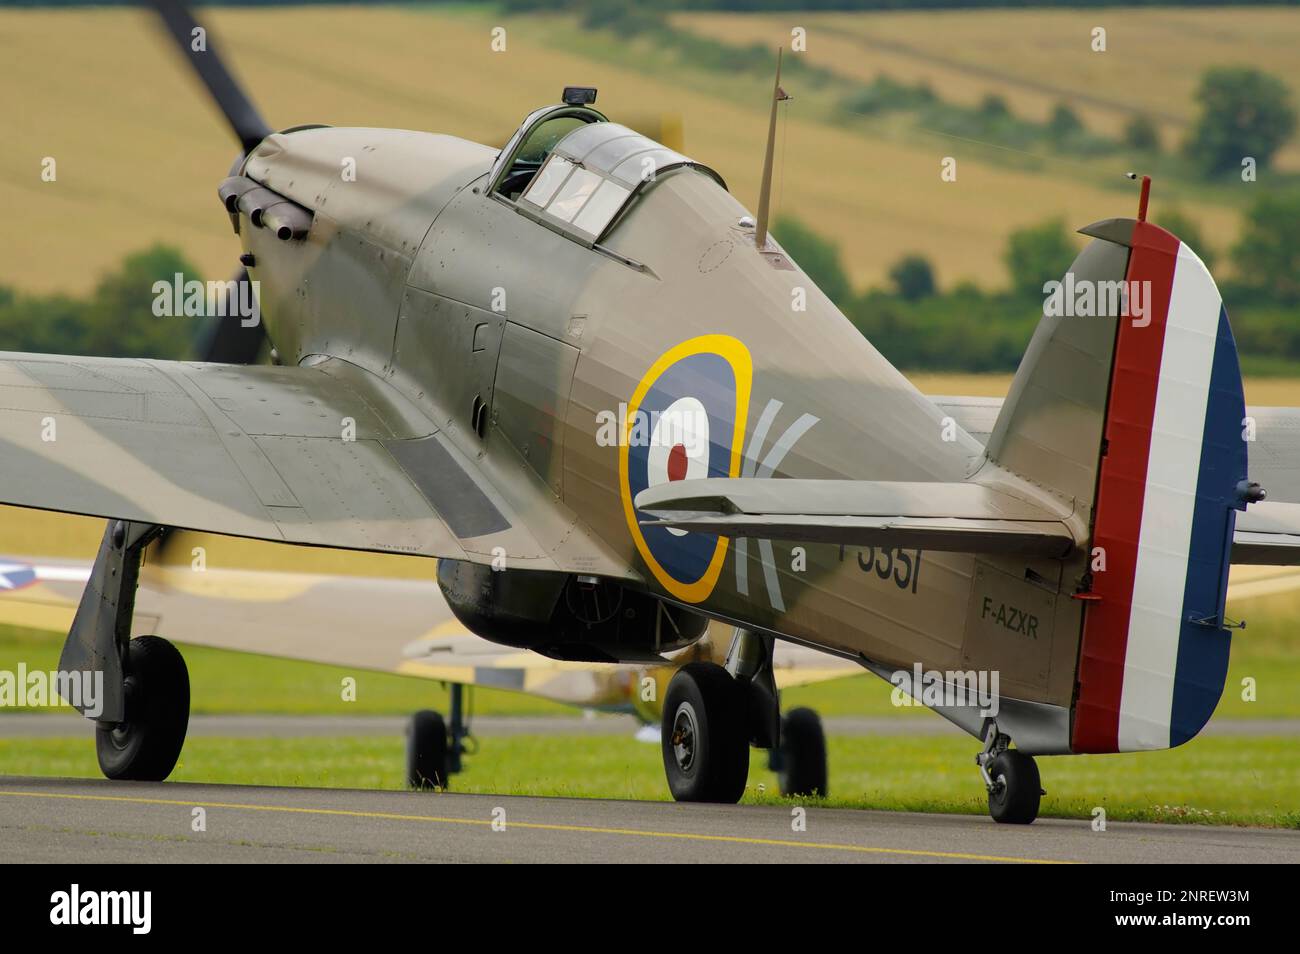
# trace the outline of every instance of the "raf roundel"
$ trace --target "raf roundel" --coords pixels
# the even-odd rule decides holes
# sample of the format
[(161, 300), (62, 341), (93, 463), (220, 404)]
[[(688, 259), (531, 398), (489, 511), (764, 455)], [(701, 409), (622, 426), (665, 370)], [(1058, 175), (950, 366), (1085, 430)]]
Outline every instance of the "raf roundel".
[(668, 593), (686, 602), (700, 602), (710, 595), (720, 574), (728, 545), (728, 538), (639, 523), (643, 516), (633, 506), (637, 494), (648, 488), (675, 481), (738, 476), (752, 377), (752, 361), (744, 343), (727, 335), (706, 335), (683, 342), (660, 357), (645, 374), (629, 402), (619, 453), (621, 494), (631, 536), (652, 574)]

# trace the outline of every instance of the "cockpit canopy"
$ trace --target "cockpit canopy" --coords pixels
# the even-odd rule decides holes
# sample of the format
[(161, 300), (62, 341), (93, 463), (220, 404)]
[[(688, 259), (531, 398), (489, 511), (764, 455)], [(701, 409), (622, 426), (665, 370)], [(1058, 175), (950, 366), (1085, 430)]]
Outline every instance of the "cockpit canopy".
[(596, 244), (634, 199), (659, 177), (682, 168), (694, 168), (716, 180), (725, 190), (726, 184), (715, 172), (627, 127), (609, 121), (594, 109), (583, 106), (552, 106), (531, 113), (502, 152), (493, 171), (494, 193), (516, 205), (518, 211), (588, 246)]

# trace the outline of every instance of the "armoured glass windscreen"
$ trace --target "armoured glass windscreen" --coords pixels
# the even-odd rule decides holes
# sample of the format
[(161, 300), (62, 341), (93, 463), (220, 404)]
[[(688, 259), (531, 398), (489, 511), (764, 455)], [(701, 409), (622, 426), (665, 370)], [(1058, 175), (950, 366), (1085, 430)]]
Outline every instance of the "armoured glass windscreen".
[(585, 125), (588, 121), (582, 117), (565, 116), (546, 120), (540, 124), (529, 133), (527, 139), (519, 146), (513, 159), (514, 163), (529, 163), (540, 164), (552, 151), (557, 143), (576, 129)]

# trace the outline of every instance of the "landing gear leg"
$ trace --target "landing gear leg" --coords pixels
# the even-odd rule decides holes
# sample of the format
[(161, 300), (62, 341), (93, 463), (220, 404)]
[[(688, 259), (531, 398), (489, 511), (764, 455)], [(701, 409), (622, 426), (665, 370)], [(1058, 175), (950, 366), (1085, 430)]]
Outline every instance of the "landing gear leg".
[(769, 750), (768, 767), (779, 775), (781, 794), (787, 796), (826, 795), (828, 789), (826, 745), (820, 718), (814, 710), (799, 707), (782, 716), (773, 667), (775, 641), (772, 637), (737, 628), (727, 654), (726, 667), (746, 691), (750, 741), (756, 747)]
[(1037, 765), (1032, 757), (1018, 750), (1009, 748), (1010, 738), (999, 732), (995, 723), (989, 723), (984, 750), (975, 759), (987, 788), (990, 815), (996, 822), (1010, 824), (1031, 824), (1037, 816), (1043, 792)]
[(101, 772), (108, 778), (160, 781), (168, 776), (178, 760), (187, 731), (189, 708), (189, 681), (184, 660), (172, 644), (156, 635), (130, 639), (135, 595), (143, 549), (164, 531), (161, 526), (114, 520), (108, 524), (60, 658), (59, 671), (79, 680), (99, 682), (99, 697), (67, 700), (97, 724), (96, 747)]
[(773, 750), (779, 745), (781, 725), (779, 701), (772, 664), (775, 638), (737, 627), (728, 650), (724, 666), (745, 691), (745, 705), (749, 741), (758, 748)]
[(449, 775), (462, 772), (462, 756), (466, 750), (466, 741), (469, 735), (468, 728), (464, 713), (464, 698), (465, 686), (453, 683), (450, 687), (450, 732), (447, 771)]

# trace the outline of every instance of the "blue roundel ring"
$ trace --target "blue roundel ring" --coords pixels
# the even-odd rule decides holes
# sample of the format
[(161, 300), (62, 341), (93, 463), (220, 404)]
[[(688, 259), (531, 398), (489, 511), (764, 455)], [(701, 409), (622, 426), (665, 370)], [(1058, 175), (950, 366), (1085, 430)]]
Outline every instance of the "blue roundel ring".
[(728, 544), (728, 538), (640, 524), (642, 517), (633, 504), (638, 492), (667, 481), (739, 476), (746, 420), (752, 382), (752, 359), (743, 342), (726, 335), (705, 335), (683, 342), (662, 355), (643, 376), (630, 400), (619, 444), (620, 491), (632, 540), (656, 580), (673, 596), (686, 602), (699, 603), (710, 595), (720, 575)]

